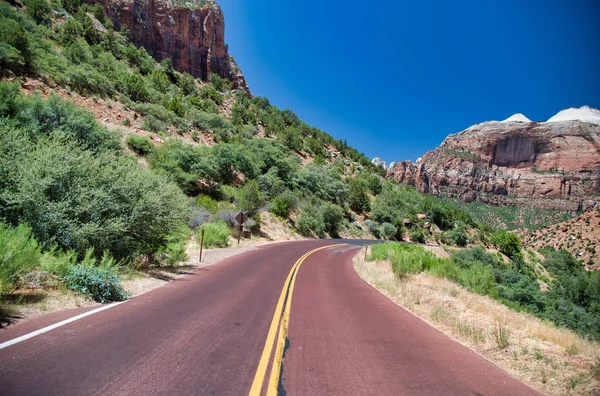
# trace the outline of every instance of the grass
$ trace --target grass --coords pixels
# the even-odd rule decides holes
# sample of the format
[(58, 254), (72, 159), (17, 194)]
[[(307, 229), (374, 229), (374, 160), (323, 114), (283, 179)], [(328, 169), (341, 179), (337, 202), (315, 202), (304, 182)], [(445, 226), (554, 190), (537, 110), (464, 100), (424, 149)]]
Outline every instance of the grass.
[(499, 349), (506, 349), (510, 344), (510, 331), (505, 325), (500, 322), (497, 322), (494, 328), (492, 333), (492, 337), (495, 343)]

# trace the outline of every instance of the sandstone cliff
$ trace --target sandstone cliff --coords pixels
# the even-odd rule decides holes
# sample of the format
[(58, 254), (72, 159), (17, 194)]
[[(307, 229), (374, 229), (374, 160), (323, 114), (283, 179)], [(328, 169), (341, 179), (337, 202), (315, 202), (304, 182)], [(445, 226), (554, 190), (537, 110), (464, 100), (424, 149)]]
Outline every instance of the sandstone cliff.
[(102, 3), (116, 30), (120, 30), (124, 24), (128, 27), (134, 44), (144, 47), (158, 62), (169, 57), (175, 69), (182, 72), (187, 72), (195, 77), (206, 80), (211, 72), (215, 73), (234, 82), (235, 87), (248, 90), (247, 84), (241, 71), (228, 51), (224, 38), (224, 16), (219, 6), (212, 1), (203, 2), (198, 8), (181, 7), (173, 5), (166, 0), (86, 0), (90, 3)]
[(438, 148), (425, 154), (417, 163), (406, 161), (400, 162), (388, 170), (387, 176), (399, 182), (416, 186), (422, 192), (458, 198), (465, 201), (479, 200), (487, 203), (507, 205), (528, 204), (543, 208), (569, 210), (585, 210), (600, 203), (600, 125), (576, 120), (536, 123), (520, 116), (500, 122), (487, 122), (475, 125), (460, 133), (448, 136)]

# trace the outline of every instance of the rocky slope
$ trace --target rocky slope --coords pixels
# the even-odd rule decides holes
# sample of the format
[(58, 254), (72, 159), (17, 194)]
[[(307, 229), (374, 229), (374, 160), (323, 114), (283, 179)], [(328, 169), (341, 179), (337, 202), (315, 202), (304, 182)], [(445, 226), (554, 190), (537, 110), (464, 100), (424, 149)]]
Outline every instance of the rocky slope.
[(545, 227), (539, 230), (532, 232), (525, 230), (520, 230), (517, 232), (522, 239), (524, 245), (528, 248), (537, 249), (546, 246), (551, 246), (557, 249), (566, 249), (575, 257), (583, 262), (587, 269), (600, 269), (600, 259), (598, 255), (600, 252), (600, 210), (593, 209), (573, 219), (557, 224)]
[(546, 209), (585, 210), (600, 203), (600, 118), (595, 117), (597, 110), (585, 108), (565, 110), (547, 122), (536, 123), (519, 114), (501, 122), (491, 121), (475, 125), (457, 134), (448, 136), (438, 148), (425, 154), (417, 163), (402, 161), (389, 168), (387, 175), (399, 182), (416, 186), (422, 192), (458, 198), (467, 201), (479, 200), (487, 203), (507, 205), (527, 204)]
[(233, 81), (236, 88), (248, 89), (246, 81), (234, 59), (228, 52), (228, 47), (225, 43), (224, 36), (225, 27), (223, 14), (218, 4), (213, 1), (200, 2), (196, 8), (176, 6), (166, 0), (86, 0), (89, 4), (102, 3), (117, 32), (124, 25), (128, 26), (132, 41), (138, 46), (142, 46), (158, 61), (170, 58), (175, 69), (181, 72), (186, 72), (205, 81), (211, 72)]

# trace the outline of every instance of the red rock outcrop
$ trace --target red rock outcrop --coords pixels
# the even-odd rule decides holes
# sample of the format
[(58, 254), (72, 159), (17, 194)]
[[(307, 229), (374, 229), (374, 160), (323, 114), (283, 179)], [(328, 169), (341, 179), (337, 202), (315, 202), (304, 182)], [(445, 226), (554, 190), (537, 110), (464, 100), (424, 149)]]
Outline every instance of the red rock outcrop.
[(181, 72), (187, 72), (195, 77), (206, 80), (211, 72), (215, 73), (234, 82), (235, 87), (248, 90), (246, 81), (235, 61), (229, 54), (224, 38), (224, 16), (219, 6), (212, 1), (207, 2), (195, 9), (171, 5), (167, 0), (86, 0), (90, 3), (102, 3), (117, 32), (124, 24), (128, 27), (134, 44), (145, 48), (156, 60), (161, 61), (166, 58), (170, 58), (175, 69)]
[(600, 125), (577, 121), (540, 123), (528, 122), (488, 122), (475, 125), (460, 133), (448, 136), (438, 148), (425, 154), (417, 163), (406, 161), (400, 162), (388, 170), (387, 176), (399, 182), (415, 186), (422, 192), (458, 198), (465, 201), (479, 200), (487, 203), (507, 205), (527, 204), (542, 208), (568, 210), (585, 210), (600, 203)]

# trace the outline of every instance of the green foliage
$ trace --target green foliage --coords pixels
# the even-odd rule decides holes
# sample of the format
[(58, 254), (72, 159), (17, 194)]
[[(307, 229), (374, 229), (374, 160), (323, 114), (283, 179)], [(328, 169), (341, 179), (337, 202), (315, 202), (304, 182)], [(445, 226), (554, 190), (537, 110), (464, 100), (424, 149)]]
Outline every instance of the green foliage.
[(421, 243), (425, 243), (425, 236), (423, 230), (419, 228), (414, 228), (416, 229), (411, 230), (409, 234), (410, 235), (410, 239), (412, 242)]
[(81, 1), (79, 0), (62, 0), (62, 4), (64, 9), (68, 12), (72, 14), (76, 13), (79, 9)]
[(394, 225), (390, 223), (384, 222), (381, 226), (381, 234), (382, 238), (389, 240), (394, 239), (397, 237), (397, 229)]
[(25, 3), (27, 7), (26, 12), (36, 23), (41, 24), (48, 26), (51, 20), (52, 9), (49, 3), (45, 0), (27, 0)]
[(106, 129), (98, 124), (91, 113), (75, 106), (56, 95), (51, 95), (47, 101), (38, 96), (25, 96), (18, 90), (18, 84), (13, 84), (2, 82), (0, 86), (0, 117), (10, 117), (14, 122), (11, 127), (22, 127), (27, 130), (28, 137), (34, 141), (47, 136), (53, 136), (74, 139), (84, 147), (95, 150), (116, 150), (120, 149), (119, 135)]
[(363, 179), (355, 178), (349, 180), (349, 188), (348, 201), (351, 207), (355, 212), (360, 213), (369, 212), (371, 208), (370, 205), (370, 198), (367, 192), (369, 188), (368, 182)]
[(40, 269), (63, 279), (68, 275), (71, 270), (77, 263), (77, 254), (73, 251), (62, 252), (55, 248), (52, 248), (42, 254), (41, 259), (41, 264)]
[[(228, 246), (229, 242), (230, 229), (224, 221), (217, 221), (209, 223), (203, 225), (200, 230), (204, 230), (205, 233), (204, 238), (204, 246), (207, 248), (220, 248)], [(200, 243), (200, 239), (201, 232), (198, 232), (197, 237)]]
[(84, 295), (88, 295), (98, 302), (103, 303), (126, 300), (128, 296), (120, 284), (120, 279), (112, 265), (111, 259), (106, 252), (99, 267), (89, 263), (89, 258), (93, 252), (89, 251), (88, 254), (87, 262), (75, 265), (66, 276), (64, 280), (68, 287), (77, 293)]
[(3, 223), (0, 223), (0, 296), (5, 293), (12, 291), (19, 277), (38, 267), (40, 263), (40, 249), (38, 244), (31, 232), (31, 228), (24, 224), (21, 224), (15, 228), (12, 228)]
[(9, 70), (15, 73), (22, 73), (26, 71), (30, 68), (33, 57), (30, 41), (30, 35), (21, 22), (19, 15), (15, 13), (14, 9), (5, 3), (0, 3), (0, 64), (2, 68), (0, 72), (4, 76)]
[(90, 247), (95, 247), (97, 251), (109, 250), (118, 259), (134, 258), (137, 254), (151, 254), (164, 244), (166, 236), (184, 222), (187, 205), (184, 197), (174, 185), (168, 183), (162, 178), (138, 167), (135, 163), (123, 158), (102, 153), (97, 155), (82, 149), (73, 144), (55, 140), (47, 140), (35, 146), (29, 154), (23, 158), (17, 173), (18, 184), (10, 196), (13, 207), (9, 216), (16, 221), (25, 221), (30, 224), (37, 238), (46, 246), (56, 245), (62, 249), (75, 249), (80, 255)]
[(258, 211), (265, 203), (265, 199), (263, 195), (257, 182), (253, 180), (251, 180), (246, 183), (245, 187), (240, 190), (238, 197), (238, 208), (246, 213), (250, 217), (254, 216)]
[(512, 233), (507, 232), (500, 229), (496, 230), (492, 236), (491, 241), (501, 252), (510, 258), (514, 258), (522, 256), (521, 251), (522, 247), (520, 238), (516, 235)]
[(324, 203), (320, 208), (321, 213), (325, 227), (325, 231), (332, 237), (339, 237), (339, 229), (343, 221), (344, 217), (344, 210), (340, 206), (330, 203)]
[(217, 91), (224, 92), (230, 91), (233, 87), (233, 83), (229, 80), (225, 79), (214, 73), (210, 73), (209, 76), (208, 80)]
[(318, 208), (310, 204), (306, 204), (302, 209), (301, 213), (296, 219), (296, 227), (300, 233), (305, 236), (311, 236), (316, 235), (319, 237), (323, 237), (326, 228), (322, 213)]
[(272, 199), (270, 203), (269, 210), (274, 214), (280, 217), (285, 218), (289, 216), (290, 212), (296, 209), (298, 205), (298, 199), (295, 194), (289, 191), (286, 191), (280, 194), (279, 194)]
[(149, 93), (145, 82), (143, 78), (136, 74), (129, 74), (129, 73), (122, 76), (119, 82), (119, 86), (122, 91), (133, 101), (140, 102), (147, 101), (149, 97)]
[(148, 137), (136, 135), (131, 135), (127, 137), (126, 142), (127, 145), (131, 150), (140, 155), (145, 156), (149, 154), (154, 150), (154, 146)]

